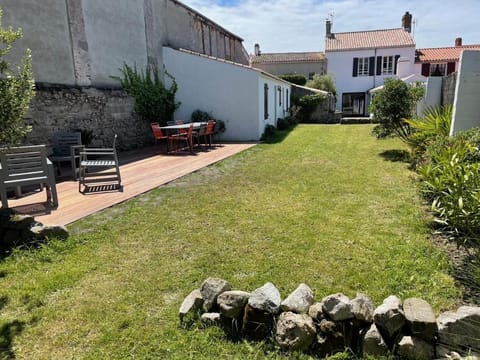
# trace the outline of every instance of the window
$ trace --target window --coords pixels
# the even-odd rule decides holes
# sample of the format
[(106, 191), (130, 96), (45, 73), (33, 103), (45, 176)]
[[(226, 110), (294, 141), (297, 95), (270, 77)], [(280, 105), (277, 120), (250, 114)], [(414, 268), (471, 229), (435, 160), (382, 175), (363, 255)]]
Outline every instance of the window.
[(283, 105), (282, 104), (282, 90), (281, 86), (278, 86), (278, 90), (279, 106)]
[(264, 86), (264, 118), (265, 120), (268, 119), (269, 116), (268, 111), (268, 91), (269, 89), (268, 84), (265, 83)]
[(382, 67), (382, 75), (392, 75), (394, 72), (394, 57), (392, 56), (383, 56)]
[(358, 76), (369, 76), (369, 58), (367, 57), (363, 57), (365, 58), (358, 58), (358, 70), (357, 72)]
[(446, 63), (440, 63), (438, 64), (430, 64), (430, 76), (444, 76), (446, 75), (447, 65)]
[(314, 76), (316, 73), (314, 72), (310, 72), (309, 75), (309, 80), (313, 80)]

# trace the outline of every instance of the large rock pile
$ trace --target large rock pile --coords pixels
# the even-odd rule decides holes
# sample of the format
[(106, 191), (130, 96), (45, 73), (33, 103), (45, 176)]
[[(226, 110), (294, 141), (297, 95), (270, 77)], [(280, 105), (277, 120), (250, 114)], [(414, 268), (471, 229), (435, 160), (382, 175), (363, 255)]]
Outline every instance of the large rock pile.
[(358, 294), (353, 300), (342, 294), (330, 295), (315, 303), (313, 291), (306, 285), (302, 284), (282, 302), (278, 289), (270, 282), (251, 292), (232, 290), (228, 282), (222, 279), (208, 278), (203, 283), (200, 289), (193, 290), (184, 300), (179, 311), (180, 321), (185, 322), (187, 318), (191, 320), (199, 317), (204, 324), (224, 326), (229, 331), (235, 329), (237, 337), (255, 340), (274, 340), (283, 350), (296, 351), (307, 351), (320, 357), (349, 349), (359, 355), (388, 356), (397, 355), (407, 359), (415, 359), (452, 358), (480, 353), (480, 307), (466, 306), (459, 308), (457, 312), (446, 312), (436, 318), (430, 305), (422, 299), (410, 298), (402, 302), (397, 296), (388, 296), (378, 308), (367, 295)]
[(45, 226), (41, 223), (36, 221), (33, 216), (17, 214), (13, 209), (2, 209), (0, 211), (0, 251), (4, 252), (14, 247), (26, 244), (32, 244), (50, 238), (66, 239), (69, 234), (67, 229), (62, 226)]

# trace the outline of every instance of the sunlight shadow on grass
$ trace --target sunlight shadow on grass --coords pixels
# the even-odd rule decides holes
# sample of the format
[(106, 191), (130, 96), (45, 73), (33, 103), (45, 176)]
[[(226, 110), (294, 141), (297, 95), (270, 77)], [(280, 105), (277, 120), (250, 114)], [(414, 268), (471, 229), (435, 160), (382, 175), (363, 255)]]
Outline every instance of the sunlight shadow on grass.
[(409, 163), (410, 161), (410, 156), (408, 151), (404, 150), (388, 150), (381, 152), (379, 155), (383, 158), (388, 161), (395, 162), (402, 162)]

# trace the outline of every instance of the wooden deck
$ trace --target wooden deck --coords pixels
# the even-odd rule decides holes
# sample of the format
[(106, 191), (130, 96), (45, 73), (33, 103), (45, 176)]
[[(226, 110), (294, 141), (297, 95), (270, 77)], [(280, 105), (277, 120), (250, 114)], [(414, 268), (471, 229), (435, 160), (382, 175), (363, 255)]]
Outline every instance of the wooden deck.
[(219, 145), (208, 151), (197, 151), (194, 155), (183, 153), (172, 155), (166, 155), (162, 152), (160, 147), (150, 147), (123, 153), (119, 153), (120, 171), (122, 179), (123, 191), (109, 189), (83, 194), (78, 191), (78, 181), (60, 179), (57, 183), (57, 189), (59, 200), (59, 205), (57, 209), (52, 209), (46, 202), (46, 191), (35, 192), (17, 199), (9, 199), (9, 206), (21, 213), (34, 215), (36, 220), (46, 225), (66, 225), (96, 212), (127, 200), (195, 171), (238, 153), (255, 145), (254, 143), (233, 143)]

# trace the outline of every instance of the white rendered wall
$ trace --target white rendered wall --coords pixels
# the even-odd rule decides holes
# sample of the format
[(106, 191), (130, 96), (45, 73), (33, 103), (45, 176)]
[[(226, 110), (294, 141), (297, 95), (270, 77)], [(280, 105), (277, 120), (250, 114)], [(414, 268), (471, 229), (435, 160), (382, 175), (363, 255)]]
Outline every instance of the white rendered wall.
[(464, 50), (461, 54), (456, 86), (451, 133), (452, 134), (472, 128), (480, 126), (479, 105), (480, 83), (480, 51), (470, 50)]
[[(362, 76), (353, 77), (353, 59), (356, 57), (360, 58), (362, 57), (393, 56), (400, 55), (400, 57), (407, 57), (410, 61), (410, 74), (414, 73), (415, 47), (406, 47), (404, 48), (398, 48), (376, 49), (364, 50), (348, 51), (326, 52), (328, 64), (328, 72), (334, 75), (337, 92), (337, 109), (341, 111), (342, 103), (342, 93), (365, 92), (368, 90), (384, 84), (384, 79), (396, 76), (397, 75), (384, 75)], [(374, 71), (376, 75), (376, 63)]]
[[(258, 119), (259, 117), (258, 127), (259, 135), (263, 134), (266, 125), (276, 126), (279, 118), (285, 118), (288, 114), (288, 107), (290, 104), (290, 99), (287, 99), (287, 93), (290, 98), (291, 91), (291, 87), (285, 83), (263, 74), (259, 74), (258, 83), (259, 98), (258, 99)], [(264, 107), (265, 103), (264, 98), (265, 83), (268, 87), (268, 116), (265, 120), (265, 114)], [(279, 102), (281, 97), (281, 103)]]

